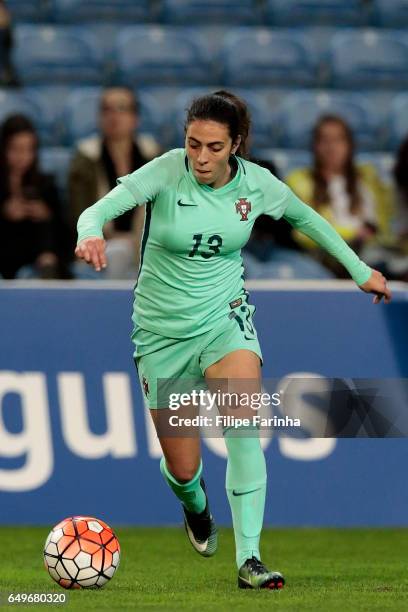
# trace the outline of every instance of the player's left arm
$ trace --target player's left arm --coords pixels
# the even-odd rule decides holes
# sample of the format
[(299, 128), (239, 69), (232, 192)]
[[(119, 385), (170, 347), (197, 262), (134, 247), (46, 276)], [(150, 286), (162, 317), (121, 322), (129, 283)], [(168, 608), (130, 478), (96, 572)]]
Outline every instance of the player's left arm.
[(391, 292), (387, 285), (385, 277), (378, 271), (371, 268), (365, 264), (347, 244), (330, 224), (330, 223), (309, 206), (301, 201), (291, 190), (287, 188), (285, 207), (283, 217), (294, 227), (312, 239), (340, 262), (346, 268), (350, 275), (362, 291), (375, 294), (373, 303), (379, 303), (383, 297), (386, 304), (391, 301)]

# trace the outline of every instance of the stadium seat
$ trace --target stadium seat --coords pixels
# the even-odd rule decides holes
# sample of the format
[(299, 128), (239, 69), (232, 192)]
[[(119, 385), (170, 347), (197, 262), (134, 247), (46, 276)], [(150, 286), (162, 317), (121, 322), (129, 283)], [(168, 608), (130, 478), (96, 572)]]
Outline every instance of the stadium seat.
[(254, 91), (246, 89), (234, 89), (234, 93), (243, 98), (248, 105), (252, 120), (250, 141), (251, 149), (262, 147), (269, 147), (271, 143), (271, 133), (276, 120), (276, 110), (272, 108), (268, 100), (267, 91), (260, 90)]
[(42, 111), (41, 107), (32, 100), (30, 98), (26, 93), (20, 90), (4, 89), (0, 89), (0, 121), (1, 123), (9, 116), (16, 113), (25, 115), (34, 122), (36, 127), (38, 127), (38, 120), (41, 115)]
[(119, 33), (116, 48), (116, 57), (120, 79), (123, 83), (137, 85), (141, 83), (158, 85), (169, 84), (197, 84), (211, 82), (211, 67), (205, 46), (201, 46), (196, 31), (185, 28), (164, 28), (156, 26), (130, 26), (125, 28)]
[[(64, 110), (64, 123), (66, 127), (65, 131), (64, 140), (65, 144), (72, 147), (79, 140), (98, 133), (98, 117), (100, 98), (102, 90), (97, 87), (84, 87), (72, 91), (67, 98)], [(138, 91), (137, 93), (140, 104), (140, 124), (139, 131), (153, 134), (154, 136), (160, 130), (162, 119), (162, 114), (158, 105), (152, 94)]]
[(408, 39), (402, 34), (390, 31), (363, 30), (339, 32), (334, 35), (329, 50), (329, 59), (332, 82), (336, 87), (361, 87), (378, 88), (382, 87), (395, 88), (401, 88), (408, 85)]
[(68, 146), (73, 146), (79, 140), (98, 133), (98, 110), (102, 88), (98, 87), (83, 87), (71, 91), (66, 100), (63, 113), (65, 129), (64, 134), (64, 143)]
[(144, 22), (150, 20), (150, 2), (147, 0), (60, 0), (53, 0), (53, 13), (56, 21), (62, 23), (81, 23), (85, 21), (93, 22), (98, 21), (133, 23)]
[(344, 92), (303, 91), (305, 92), (293, 92), (283, 99), (278, 121), (280, 134), (279, 141), (282, 147), (299, 149), (309, 148), (312, 128), (320, 116), (327, 114), (333, 114), (341, 116), (352, 126), (357, 145), (362, 149), (371, 149), (378, 146), (377, 138), (378, 120), (375, 110), (371, 108), (370, 102), (363, 95)]
[(259, 13), (257, 4), (255, 0), (163, 0), (163, 18), (165, 22), (175, 24), (194, 24), (211, 23), (218, 24), (222, 23), (231, 24), (240, 24), (245, 25), (259, 23), (261, 18)]
[(305, 253), (300, 253), (291, 249), (279, 247), (275, 247), (271, 253), (270, 259), (264, 262), (260, 261), (252, 254), (245, 249), (242, 252), (245, 274), (245, 278), (249, 280), (294, 280), (292, 279), (326, 280), (334, 278), (334, 274), (321, 264)]
[[(282, 178), (285, 178), (289, 173), (298, 168), (302, 168), (310, 165), (312, 161), (312, 155), (310, 150), (280, 149), (256, 149), (254, 152), (254, 158), (263, 159), (275, 163)], [(370, 164), (376, 168), (382, 180), (386, 183), (391, 183), (391, 172), (394, 161), (392, 154), (382, 151), (375, 151), (371, 152), (362, 152), (357, 155), (356, 160), (358, 164)]]
[(311, 160), (311, 152), (306, 150), (284, 149), (256, 148), (253, 153), (255, 159), (270, 161), (276, 165), (280, 177), (284, 179), (292, 170), (309, 165)]
[(61, 142), (63, 133), (62, 128), (62, 114), (66, 98), (70, 89), (66, 86), (40, 85), (27, 87), (24, 90), (29, 100), (33, 102), (41, 109), (41, 113), (36, 117), (36, 124), (39, 131), (41, 146), (58, 146)]
[(6, 4), (14, 22), (45, 22), (51, 19), (50, 4), (48, 0), (7, 0)]
[(24, 84), (88, 83), (95, 84), (103, 81), (103, 68), (102, 53), (99, 47), (97, 39), (88, 30), (67, 26), (49, 26), (21, 25), (16, 28), (16, 44), (13, 54), (14, 64), (17, 70), (17, 74)]
[(21, 113), (25, 115), (33, 121), (39, 137), (40, 143), (43, 146), (55, 145), (59, 144), (61, 137), (59, 125), (60, 123), (63, 105), (63, 101), (66, 96), (66, 88), (50, 87), (28, 87), (23, 90), (18, 90), (4, 89), (0, 90), (0, 121), (3, 121), (8, 115), (16, 113)]
[(150, 93), (143, 90), (137, 89), (136, 92), (140, 105), (140, 125), (138, 129), (141, 133), (151, 134), (156, 137), (157, 140), (160, 144), (162, 141), (162, 132), (166, 125), (168, 115), (167, 111), (163, 109), (160, 103), (156, 98), (154, 93)]
[(396, 148), (404, 138), (408, 137), (408, 93), (400, 93), (396, 95), (391, 104), (391, 108), (388, 122), (390, 130), (389, 131), (389, 146), (392, 148)]
[(283, 86), (288, 85), (312, 85), (316, 79), (316, 67), (314, 55), (303, 33), (290, 31), (269, 30), (262, 28), (239, 28), (226, 36), (220, 55), (221, 63), (224, 67), (224, 78), (227, 85), (240, 86), (264, 86), (270, 84)]
[[(2, 122), (9, 116), (16, 113), (22, 114), (31, 119), (37, 131), (39, 138), (41, 144), (54, 144), (57, 139), (55, 132), (55, 124), (56, 110), (54, 107), (54, 115), (50, 117), (41, 97), (33, 93), (28, 89), (22, 90), (0, 89), (0, 122)], [(50, 100), (50, 106), (52, 107), (52, 100)]]
[(45, 172), (53, 175), (56, 181), (57, 187), (62, 195), (66, 195), (68, 170), (72, 153), (71, 149), (63, 147), (47, 147), (40, 150), (40, 163), (41, 169)]
[(75, 280), (80, 280), (93, 281), (104, 280), (105, 271), (98, 272), (93, 268), (82, 260), (80, 261), (73, 261), (70, 267), (70, 271), (72, 275)]
[(361, 25), (365, 23), (364, 0), (267, 0), (266, 6), (267, 16), (270, 23), (275, 26), (285, 26), (289, 27), (294, 26), (317, 25)]
[(372, 8), (375, 20), (377, 24), (383, 27), (391, 27), (400, 28), (408, 26), (408, 0), (373, 0), (373, 4)]

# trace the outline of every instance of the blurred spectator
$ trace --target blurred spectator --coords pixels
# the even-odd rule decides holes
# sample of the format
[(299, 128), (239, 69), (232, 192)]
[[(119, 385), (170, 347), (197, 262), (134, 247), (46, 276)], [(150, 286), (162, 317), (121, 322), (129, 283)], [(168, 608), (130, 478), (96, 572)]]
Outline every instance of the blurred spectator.
[(7, 279), (13, 279), (20, 267), (31, 265), (34, 269), (32, 275), (43, 278), (52, 278), (64, 276), (63, 248), (66, 243), (57, 190), (51, 176), (41, 173), (38, 166), (38, 139), (32, 123), (23, 115), (12, 115), (4, 122), (0, 131), (0, 275)]
[[(262, 215), (255, 220), (250, 239), (243, 251), (243, 256), (246, 279), (293, 279), (297, 278), (310, 279), (322, 279), (334, 277), (327, 269), (307, 255), (300, 252), (300, 246), (291, 238), (292, 226), (283, 219), (277, 221), (266, 215)], [(263, 167), (279, 178), (275, 164), (269, 161), (250, 158), (254, 162)]]
[(402, 143), (398, 151), (393, 173), (396, 187), (396, 210), (394, 230), (397, 236), (399, 244), (408, 256), (408, 135)]
[(362, 258), (370, 265), (375, 268), (380, 270), (386, 277), (392, 280), (400, 280), (408, 282), (408, 136), (401, 144), (398, 152), (393, 171), (395, 185), (394, 196), (394, 217), (392, 225), (393, 233), (392, 239), (383, 242), (379, 244), (368, 245), (363, 249)]
[[(312, 206), (329, 221), (357, 253), (361, 253), (363, 246), (374, 242), (389, 231), (389, 196), (376, 171), (371, 165), (356, 165), (354, 158), (354, 144), (352, 131), (343, 119), (334, 115), (326, 115), (319, 120), (314, 128), (312, 141), (313, 167), (295, 170), (287, 177), (286, 182), (301, 199)], [(347, 277), (346, 273), (330, 255), (321, 252), (311, 240), (297, 232), (294, 232), (295, 239), (312, 253), (339, 277)]]
[(377, 268), (390, 279), (408, 281), (408, 136), (400, 145), (393, 171), (395, 185), (394, 202), (395, 213), (393, 221), (394, 240), (378, 245), (374, 245), (364, 250), (363, 255), (365, 260), (372, 266)]
[(11, 52), (13, 41), (10, 15), (3, 1), (4, 0), (0, 0), (0, 86), (14, 86), (18, 84), (11, 61)]
[[(151, 136), (136, 134), (139, 123), (139, 109), (137, 100), (132, 90), (122, 87), (106, 89), (102, 95), (101, 100), (99, 121), (101, 134), (79, 141), (69, 172), (69, 202), (72, 225), (76, 226), (77, 220), (82, 211), (108, 193), (116, 184), (116, 178), (132, 172), (160, 153), (160, 148)], [(144, 219), (144, 206), (135, 208), (106, 226), (104, 232), (108, 242), (107, 250), (109, 265), (106, 271), (106, 278), (135, 278), (137, 274), (140, 242)]]

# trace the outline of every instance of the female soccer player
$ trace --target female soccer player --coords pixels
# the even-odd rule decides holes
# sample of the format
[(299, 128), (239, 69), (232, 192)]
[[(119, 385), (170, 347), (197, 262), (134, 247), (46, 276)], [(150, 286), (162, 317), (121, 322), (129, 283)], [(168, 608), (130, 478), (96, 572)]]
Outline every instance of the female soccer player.
[[(187, 112), (185, 148), (173, 150), (118, 180), (119, 185), (80, 216), (76, 254), (99, 270), (107, 266), (102, 228), (104, 223), (143, 203), (147, 203), (140, 271), (135, 291), (132, 338), (135, 344), (134, 356), (143, 390), (148, 401), (164, 455), (161, 464), (162, 474), (182, 504), (186, 531), (193, 546), (202, 556), (213, 556), (217, 546), (217, 531), (210, 512), (203, 478), (198, 436), (172, 437), (158, 427), (160, 413), (168, 407), (158, 392), (158, 379), (204, 379), (210, 389), (216, 387), (219, 380), (240, 381), (251, 391), (260, 389), (261, 352), (252, 320), (253, 308), (244, 289), (240, 250), (247, 243), (255, 218), (264, 213), (277, 220), (283, 217), (340, 260), (362, 291), (375, 294), (374, 302), (392, 299), (384, 277), (363, 263), (324, 219), (296, 196), (267, 170), (245, 159), (250, 120), (245, 103), (228, 92), (220, 91), (196, 99)], [(226, 486), (233, 519), (239, 588), (281, 588), (285, 581), (281, 573), (269, 571), (262, 562), (259, 549), (266, 490), (266, 465), (258, 434), (226, 426), (224, 433), (228, 456)]]

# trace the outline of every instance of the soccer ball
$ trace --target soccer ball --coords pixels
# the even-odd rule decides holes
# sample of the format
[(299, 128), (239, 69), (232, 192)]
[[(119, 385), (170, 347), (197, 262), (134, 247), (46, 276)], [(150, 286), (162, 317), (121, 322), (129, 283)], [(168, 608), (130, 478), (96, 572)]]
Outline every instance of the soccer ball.
[(61, 586), (67, 589), (74, 588), (81, 588), (102, 587), (114, 574), (119, 564), (120, 556), (120, 545), (112, 529), (104, 522), (96, 518), (84, 516), (74, 516), (63, 520), (53, 528), (47, 538), (44, 548), (44, 560), (45, 566), (52, 578)]

